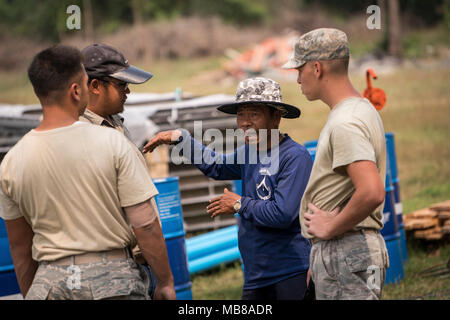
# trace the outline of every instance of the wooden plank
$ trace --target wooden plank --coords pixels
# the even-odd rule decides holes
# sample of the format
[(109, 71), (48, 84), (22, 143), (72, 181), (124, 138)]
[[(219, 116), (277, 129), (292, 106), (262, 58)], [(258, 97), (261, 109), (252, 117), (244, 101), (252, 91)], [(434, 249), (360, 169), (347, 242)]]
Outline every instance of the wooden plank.
[(450, 221), (450, 211), (439, 211), (437, 217), (441, 220), (446, 220)]
[(442, 233), (445, 234), (450, 234), (450, 224), (446, 225), (445, 224), (442, 228)]
[(450, 200), (448, 200), (446, 201), (434, 204), (431, 207), (430, 205), (430, 209), (438, 211), (450, 211)]
[(425, 229), (433, 227), (438, 225), (438, 219), (436, 218), (426, 219), (422, 219), (418, 218), (420, 219), (409, 219), (405, 221), (404, 222), (405, 230), (410, 230)]
[(410, 213), (406, 215), (405, 214), (406, 219), (413, 218), (433, 218), (437, 216), (437, 212), (428, 208), (424, 208)]
[(425, 237), (426, 240), (441, 240), (443, 237), (443, 233), (434, 233)]
[(441, 233), (442, 230), (441, 229), (439, 226), (436, 226), (436, 227), (423, 230), (418, 230), (414, 232), (414, 237), (419, 238), (425, 238), (432, 235), (436, 233)]

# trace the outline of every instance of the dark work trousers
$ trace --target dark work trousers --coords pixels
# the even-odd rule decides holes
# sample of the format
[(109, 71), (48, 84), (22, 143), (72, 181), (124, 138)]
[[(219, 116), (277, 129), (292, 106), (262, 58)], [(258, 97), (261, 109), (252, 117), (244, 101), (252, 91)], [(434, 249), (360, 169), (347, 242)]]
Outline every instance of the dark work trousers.
[(268, 286), (254, 289), (243, 289), (242, 300), (304, 300), (305, 294), (307, 287), (307, 272), (303, 272), (305, 273), (298, 274), (292, 277)]

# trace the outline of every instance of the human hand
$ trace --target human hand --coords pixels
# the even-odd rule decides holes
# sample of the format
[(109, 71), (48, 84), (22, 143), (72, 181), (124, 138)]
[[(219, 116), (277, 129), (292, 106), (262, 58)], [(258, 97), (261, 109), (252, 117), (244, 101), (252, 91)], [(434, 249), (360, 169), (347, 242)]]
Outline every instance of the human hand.
[(211, 219), (219, 215), (228, 214), (234, 214), (235, 212), (234, 206), (235, 202), (241, 198), (241, 196), (235, 193), (229, 191), (225, 187), (223, 195), (210, 200), (210, 204), (207, 207), (207, 212), (211, 215)]
[(339, 207), (335, 208), (333, 211), (329, 212), (321, 210), (309, 202), (308, 207), (311, 211), (311, 213), (307, 212), (304, 214), (306, 230), (308, 233), (320, 239), (328, 240), (334, 237), (333, 220), (340, 211)]
[(165, 144), (172, 144), (172, 143), (177, 141), (182, 134), (183, 133), (179, 130), (168, 130), (170, 131), (166, 131), (160, 132), (150, 141), (143, 147), (143, 153), (149, 152), (153, 152), (154, 149), (159, 146)]
[(158, 284), (157, 284), (155, 289), (154, 296), (154, 300), (177, 300), (175, 290), (173, 284), (171, 285), (165, 285), (161, 286)]

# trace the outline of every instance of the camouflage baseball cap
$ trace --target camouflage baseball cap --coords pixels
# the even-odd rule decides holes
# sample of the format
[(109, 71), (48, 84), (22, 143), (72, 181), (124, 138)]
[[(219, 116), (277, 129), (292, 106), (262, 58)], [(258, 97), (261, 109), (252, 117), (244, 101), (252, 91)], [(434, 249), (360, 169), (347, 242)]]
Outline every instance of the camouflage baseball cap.
[(319, 28), (311, 31), (303, 35), (296, 41), (292, 55), (287, 63), (281, 67), (285, 69), (294, 69), (300, 67), (309, 61), (328, 60), (347, 58), (349, 57), (349, 49), (347, 36), (344, 32), (336, 29), (328, 28)]
[(229, 114), (236, 114), (239, 106), (253, 104), (262, 104), (275, 109), (282, 111), (282, 118), (298, 118), (302, 112), (296, 107), (288, 104), (282, 103), (282, 98), (280, 85), (273, 80), (261, 77), (256, 77), (243, 80), (239, 83), (236, 94), (236, 101), (233, 103), (221, 105), (216, 109)]

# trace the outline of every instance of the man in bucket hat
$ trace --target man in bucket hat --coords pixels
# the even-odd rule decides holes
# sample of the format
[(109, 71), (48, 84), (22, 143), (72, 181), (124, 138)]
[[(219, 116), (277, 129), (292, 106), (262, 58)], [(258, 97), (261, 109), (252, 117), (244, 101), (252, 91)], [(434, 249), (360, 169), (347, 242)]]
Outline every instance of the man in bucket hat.
[(308, 185), (302, 199), (300, 213), (300, 220), (303, 235), (312, 241), (311, 256), (311, 274), (315, 285), (316, 299), (380, 299), (388, 261), (385, 241), (378, 231), (383, 227), (382, 214), (384, 197), (385, 163), (386, 159), (384, 129), (380, 116), (368, 100), (363, 98), (350, 82), (348, 75), (349, 52), (347, 36), (341, 30), (322, 28), (306, 33), (297, 40), (293, 55), (283, 68), (298, 69), (298, 82), (304, 95), (310, 101), (319, 99), (329, 106), (331, 110), (328, 120), (319, 137), (314, 165)]
[[(224, 189), (224, 194), (211, 200), (207, 212), (213, 217), (225, 214), (238, 214), (239, 233), (238, 238), (240, 251), (244, 264), (244, 274), (243, 299), (268, 299), (272, 300), (303, 299), (306, 291), (310, 246), (309, 242), (302, 237), (298, 217), (300, 199), (308, 180), (312, 164), (311, 157), (305, 148), (291, 139), (287, 134), (280, 134), (278, 129), (281, 118), (293, 119), (300, 117), (300, 109), (282, 102), (280, 85), (274, 81), (264, 78), (251, 78), (240, 82), (234, 103), (219, 106), (218, 110), (237, 115), (237, 126), (245, 136), (245, 143), (233, 153), (225, 155), (217, 153), (193, 139), (187, 131), (183, 129), (158, 133), (144, 148), (144, 152), (152, 151), (161, 144), (179, 143), (175, 148), (182, 149), (184, 155), (190, 155), (191, 162), (207, 176), (217, 180), (242, 180), (243, 188), (242, 196)], [(263, 156), (253, 157), (252, 150), (268, 152)], [(201, 163), (196, 163), (195, 154), (199, 151), (203, 154)]]

